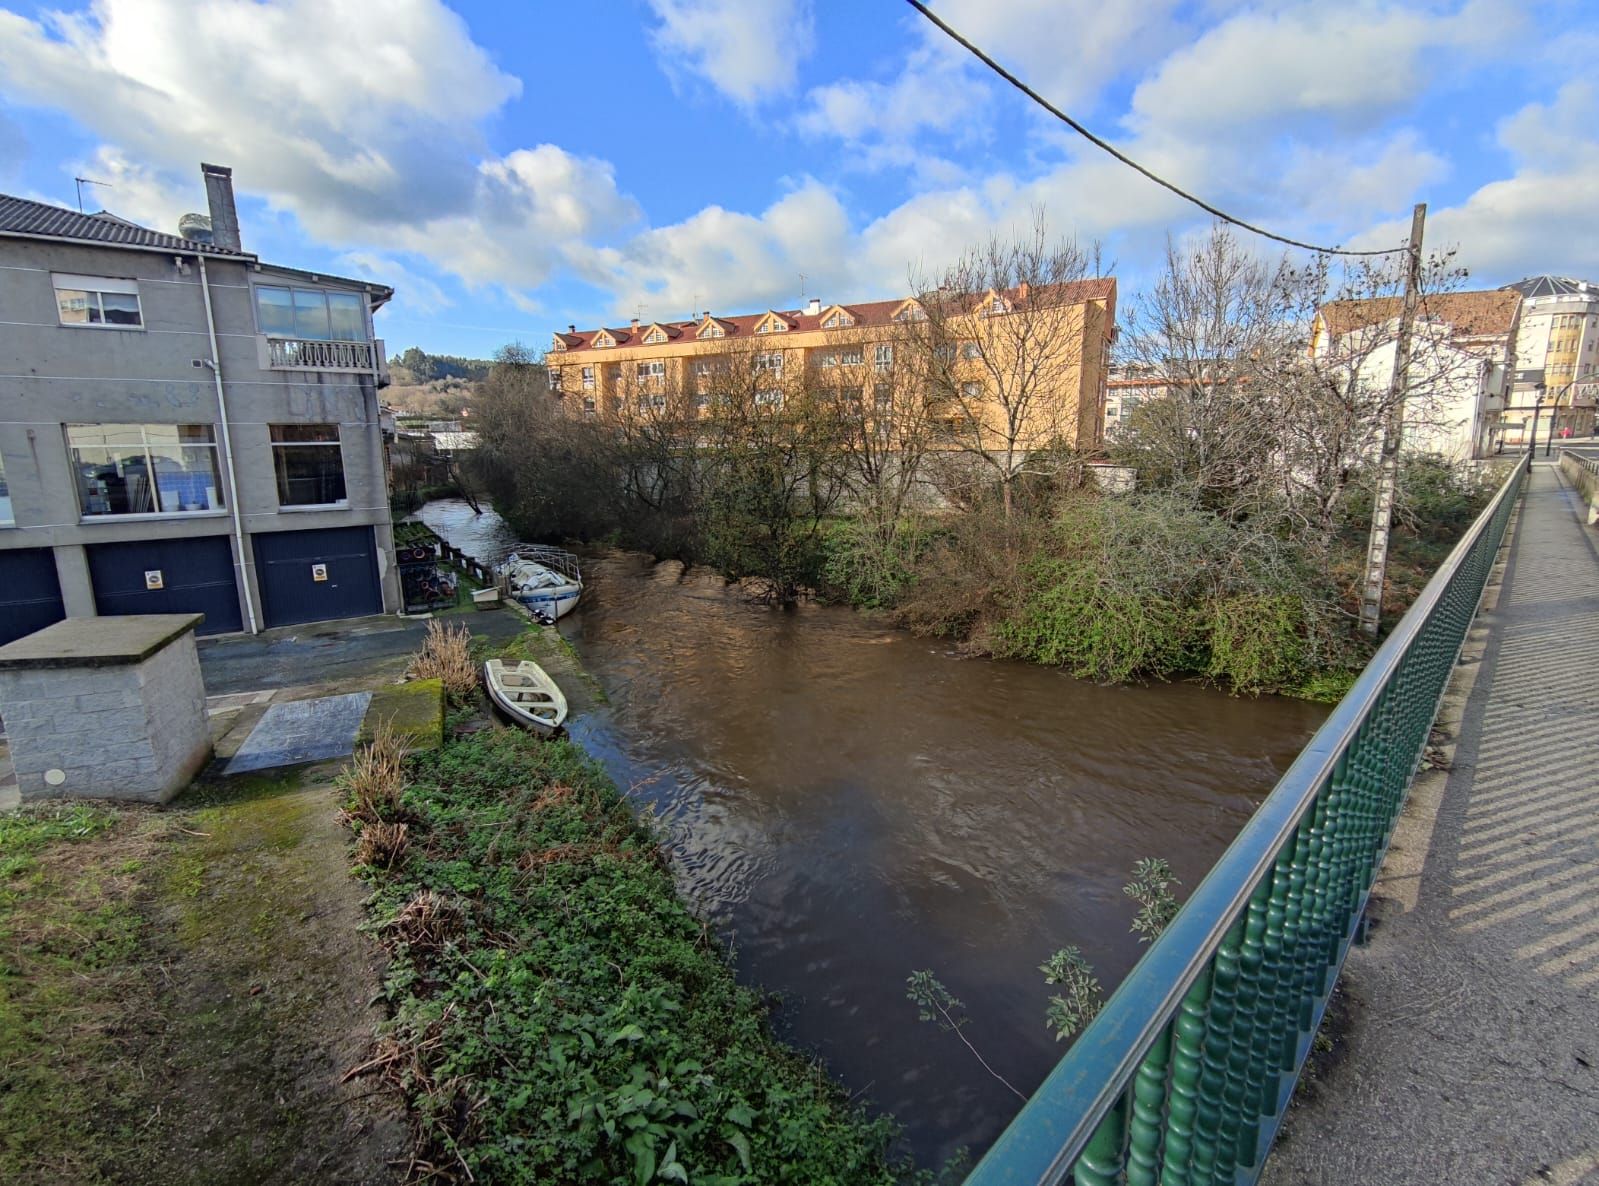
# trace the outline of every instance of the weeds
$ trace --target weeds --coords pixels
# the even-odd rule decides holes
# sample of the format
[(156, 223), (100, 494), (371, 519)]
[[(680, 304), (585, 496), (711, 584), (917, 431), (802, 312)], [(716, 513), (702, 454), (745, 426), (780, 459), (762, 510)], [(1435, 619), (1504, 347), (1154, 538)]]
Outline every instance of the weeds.
[(468, 698), (476, 689), (478, 676), (470, 651), (470, 631), (464, 623), (450, 625), (434, 618), (429, 623), (422, 647), (413, 658), (408, 672), (412, 677), (422, 679), (438, 678), (451, 699), (459, 701)]
[(386, 722), (381, 722), (374, 731), (372, 739), (367, 745), (358, 748), (338, 784), (346, 795), (345, 815), (348, 819), (369, 826), (389, 820), (398, 812), (400, 797), (406, 784), (403, 766), (403, 741)]

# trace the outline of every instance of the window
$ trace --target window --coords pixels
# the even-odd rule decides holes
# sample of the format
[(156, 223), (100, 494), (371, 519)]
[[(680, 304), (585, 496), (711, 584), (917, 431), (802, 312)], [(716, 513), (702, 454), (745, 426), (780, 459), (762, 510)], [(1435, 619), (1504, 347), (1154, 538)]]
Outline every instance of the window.
[(880, 344), (875, 347), (874, 358), (875, 370), (882, 371), (889, 370), (893, 362), (893, 346), (889, 344)]
[(781, 406), (783, 400), (782, 391), (773, 389), (757, 391), (754, 396), (754, 403), (759, 406)]
[(769, 333), (786, 332), (789, 328), (786, 322), (776, 317), (770, 317), (757, 328), (757, 332), (762, 334)]
[(62, 274), (54, 274), (52, 278), (57, 300), (59, 320), (62, 325), (85, 326), (113, 329), (143, 328), (143, 324), (137, 282), (129, 280)]
[(585, 366), (581, 368), (581, 381), (583, 389), (593, 389), (595, 385), (594, 366)]
[(142, 514), (177, 514), (220, 510), (223, 504), (217, 452), (211, 425), (92, 424), (66, 426), (67, 441), (77, 479), (82, 517)]
[(343, 503), (347, 499), (338, 424), (293, 424), (270, 426), (274, 467), (280, 506), (317, 506)]
[(596, 401), (592, 396), (583, 398), (583, 412), (586, 417), (593, 417), (596, 413)]
[(705, 378), (710, 376), (713, 367), (709, 361), (697, 361), (694, 365), (694, 373), (697, 378)]
[(894, 314), (893, 319), (897, 322), (904, 322), (923, 321), (927, 320), (927, 314), (919, 305), (911, 304), (906, 306)]
[(755, 354), (752, 359), (752, 369), (758, 372), (768, 372), (780, 374), (783, 368), (783, 355), (779, 353)]
[(817, 357), (818, 365), (823, 368), (834, 368), (839, 364), (839, 360), (837, 352), (830, 351), (820, 353)]
[(976, 360), (982, 358), (982, 351), (979, 343), (974, 340), (968, 340), (962, 342), (960, 346), (961, 357), (966, 360)]
[(860, 365), (863, 360), (862, 350), (858, 347), (853, 349), (847, 349), (839, 352), (838, 357), (840, 365)]
[(621, 379), (622, 369), (620, 364), (613, 364), (606, 369), (606, 376), (609, 382), (613, 384), (620, 383)]
[(874, 403), (877, 409), (881, 411), (890, 407), (892, 403), (892, 385), (885, 382), (874, 383)]
[(8, 526), (14, 524), (14, 519), (9, 489), (5, 476), (3, 459), (0, 459), (0, 526)]
[(255, 288), (259, 331), (266, 336), (327, 341), (368, 341), (363, 295), (357, 293), (266, 285), (259, 285)]
[(594, 337), (592, 344), (594, 348), (610, 348), (616, 345), (615, 339), (610, 336), (607, 332), (602, 331)]
[(549, 387), (550, 391), (555, 394), (560, 395), (562, 388), (562, 373), (559, 369), (553, 368), (547, 369)]
[(694, 399), (694, 407), (698, 410), (707, 409), (710, 405), (711, 400), (709, 394), (697, 394)]
[(640, 381), (653, 380), (664, 380), (666, 370), (664, 360), (653, 360), (636, 363), (636, 376)]
[(666, 335), (662, 329), (655, 328), (645, 335), (642, 341), (646, 344), (659, 344), (666, 342)]
[(970, 400), (981, 399), (982, 388), (980, 382), (968, 381), (961, 384), (961, 392), (962, 398)]
[(725, 335), (725, 331), (721, 325), (715, 322), (708, 323), (699, 331), (697, 336), (703, 339), (716, 338), (723, 338)]
[(838, 328), (854, 325), (854, 318), (845, 313), (840, 311), (832, 314), (823, 321), (823, 328)]

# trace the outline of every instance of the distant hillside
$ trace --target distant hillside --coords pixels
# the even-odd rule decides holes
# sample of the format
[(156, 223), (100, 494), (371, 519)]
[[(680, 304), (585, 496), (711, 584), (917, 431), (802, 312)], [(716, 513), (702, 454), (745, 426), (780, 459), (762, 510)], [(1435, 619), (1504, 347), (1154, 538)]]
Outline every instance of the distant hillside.
[(485, 378), (493, 365), (492, 360), (473, 359), (454, 356), (430, 354), (414, 346), (390, 359), (390, 368), (394, 384), (406, 386), (418, 386), (438, 380), (460, 379), (474, 382)]

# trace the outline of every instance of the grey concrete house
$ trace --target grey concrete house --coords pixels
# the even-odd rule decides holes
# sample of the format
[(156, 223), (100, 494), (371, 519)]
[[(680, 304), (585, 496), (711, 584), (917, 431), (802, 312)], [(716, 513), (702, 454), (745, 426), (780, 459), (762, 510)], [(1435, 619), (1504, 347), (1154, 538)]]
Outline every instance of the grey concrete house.
[(155, 232), (105, 213), (90, 215), (0, 194), (0, 644), (67, 616), (195, 611), (206, 614), (201, 633), (235, 632), (399, 609), (377, 391), (387, 383), (382, 342), (374, 338), (371, 315), (393, 295), (385, 286), (268, 264), (241, 248), (229, 169), (203, 165), (211, 215), (185, 215), (180, 236)]

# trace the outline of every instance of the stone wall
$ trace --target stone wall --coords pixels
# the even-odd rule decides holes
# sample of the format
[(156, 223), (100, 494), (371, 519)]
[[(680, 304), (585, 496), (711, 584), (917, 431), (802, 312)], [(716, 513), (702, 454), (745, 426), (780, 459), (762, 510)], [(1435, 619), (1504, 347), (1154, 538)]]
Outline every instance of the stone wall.
[(185, 786), (210, 758), (211, 746), (205, 711), (205, 694), (192, 630), (138, 662), (105, 666), (36, 667), (0, 670), (0, 700), (17, 780), (23, 800), (63, 795), (165, 802)]

